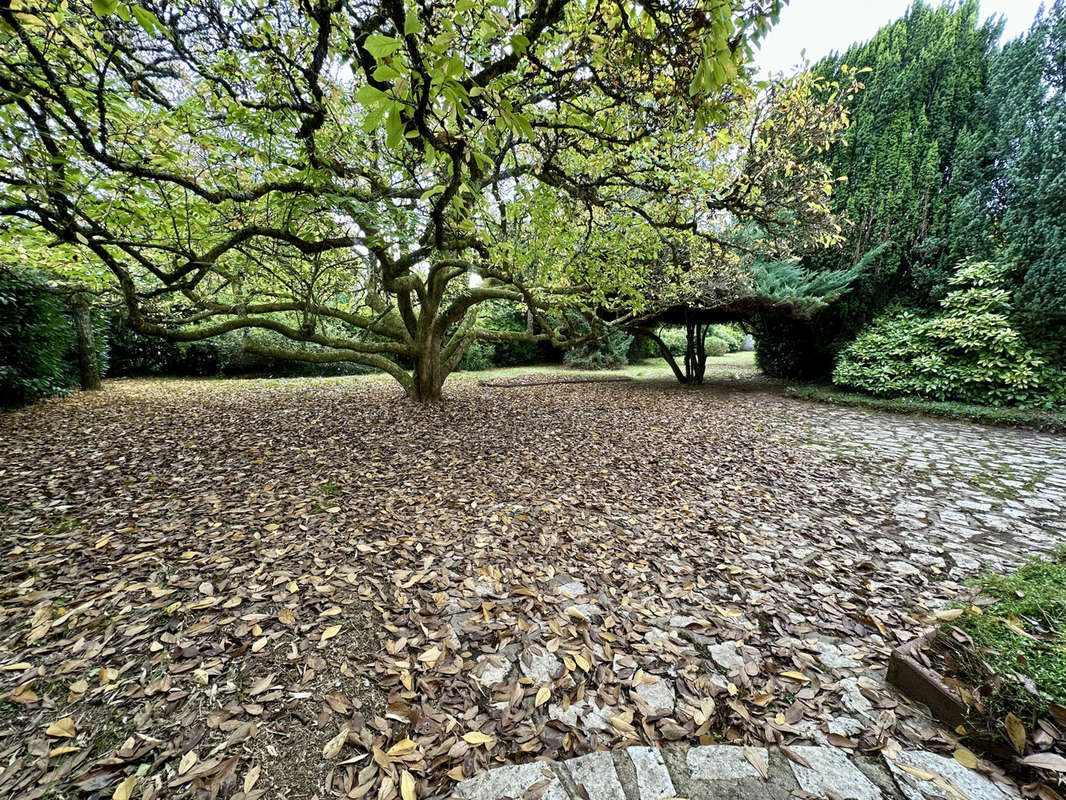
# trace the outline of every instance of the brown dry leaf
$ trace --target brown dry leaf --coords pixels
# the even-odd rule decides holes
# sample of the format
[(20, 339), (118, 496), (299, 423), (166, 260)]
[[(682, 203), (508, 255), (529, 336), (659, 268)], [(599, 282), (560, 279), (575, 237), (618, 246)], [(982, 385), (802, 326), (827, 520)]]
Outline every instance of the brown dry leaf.
[(1066, 773), (1066, 757), (1053, 753), (1041, 753), (1029, 755), (1019, 760), (1021, 763), (1027, 766), (1039, 769), (1043, 769), (1061, 773)]
[(323, 758), (330, 759), (336, 758), (340, 753), (346, 741), (350, 729), (346, 725), (336, 736), (329, 740), (322, 749)]
[(769, 773), (768, 766), (765, 759), (760, 752), (749, 746), (743, 745), (743, 754), (745, 758), (756, 770), (765, 781), (769, 778)]
[(242, 787), (245, 794), (249, 793), (255, 785), (260, 777), (261, 771), (260, 766), (256, 765), (246, 772), (243, 782)]
[(472, 731), (464, 734), (463, 739), (469, 744), (474, 746), (483, 745), (491, 746), (495, 741), (495, 737), (483, 733), (479, 731)]
[(198, 761), (198, 754), (194, 751), (189, 751), (183, 755), (179, 762), (178, 771), (178, 775), (182, 775), (189, 771)]

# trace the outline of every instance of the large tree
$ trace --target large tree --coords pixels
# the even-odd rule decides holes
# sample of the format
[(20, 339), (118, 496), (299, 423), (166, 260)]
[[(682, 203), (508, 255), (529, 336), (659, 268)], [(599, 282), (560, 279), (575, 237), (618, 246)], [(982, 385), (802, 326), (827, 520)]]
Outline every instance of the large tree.
[[(700, 149), (728, 129), (729, 110), (754, 96), (743, 74), (752, 39), (768, 26), (779, 0), (694, 0), (690, 2), (446, 0), (442, 2), (316, 0), (114, 3), (115, 1), (4, 4), (0, 48), (0, 210), (13, 236), (30, 226), (90, 252), (111, 273), (136, 331), (189, 341), (236, 330), (266, 332), (247, 338), (249, 346), (274, 355), (312, 361), (353, 361), (389, 372), (415, 399), (434, 399), (472, 340), (508, 336), (561, 342), (560, 316), (544, 313), (560, 298), (589, 295), (589, 275), (532, 263), (516, 246), (507, 216), (514, 207), (529, 217), (569, 203), (584, 207), (587, 219), (642, 222), (659, 230), (696, 230), (694, 210), (669, 190), (715, 160)], [(503, 334), (478, 327), (477, 305), (495, 299), (519, 300), (534, 312), (536, 330)], [(758, 194), (706, 193), (702, 208), (743, 214), (763, 203)], [(621, 284), (615, 274), (602, 291), (610, 293)]]

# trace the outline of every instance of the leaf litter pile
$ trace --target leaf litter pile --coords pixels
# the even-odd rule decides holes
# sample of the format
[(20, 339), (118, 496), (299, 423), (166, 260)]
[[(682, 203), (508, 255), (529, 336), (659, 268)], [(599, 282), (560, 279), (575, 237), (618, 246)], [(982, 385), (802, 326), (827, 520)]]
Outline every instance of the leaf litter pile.
[(496, 765), (646, 743), (784, 745), (814, 741), (857, 751), (916, 746), (953, 751), (953, 734), (933, 727), (884, 687), (881, 677), (890, 649), (922, 627), (914, 611), (939, 606), (960, 587), (935, 569), (909, 567), (907, 543), (890, 515), (898, 475), (872, 481), (845, 461), (805, 452), (789, 435), (787, 419), (803, 404), (754, 393), (730, 398), (644, 382), (502, 389), (457, 383), (439, 407), (416, 407), (379, 382), (127, 382), (0, 416), (0, 615), (0, 797), (422, 798), (447, 796), (453, 783)]

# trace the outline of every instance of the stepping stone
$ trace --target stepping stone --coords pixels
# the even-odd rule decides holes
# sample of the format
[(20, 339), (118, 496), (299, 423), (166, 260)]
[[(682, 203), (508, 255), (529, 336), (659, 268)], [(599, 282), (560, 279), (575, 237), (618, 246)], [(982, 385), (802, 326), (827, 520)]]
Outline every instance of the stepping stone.
[(528, 665), (520, 659), (519, 663), (522, 673), (536, 684), (550, 683), (558, 673), (562, 665), (559, 659), (551, 652), (544, 650), (543, 652), (531, 654), (531, 659)]
[(671, 683), (658, 676), (650, 675), (646, 677), (658, 678), (653, 682), (646, 682), (633, 687), (633, 692), (638, 698), (649, 706), (653, 713), (658, 715), (667, 714), (673, 711), (676, 701), (676, 693)]
[(558, 592), (571, 599), (587, 594), (588, 590), (584, 583), (577, 581), (572, 581), (555, 587)]
[(858, 768), (854, 766), (843, 751), (834, 747), (794, 746), (792, 750), (803, 758), (811, 765), (810, 770), (790, 760), (789, 764), (801, 789), (819, 798), (829, 798), (829, 791), (847, 800), (882, 800), (882, 792)]
[[(744, 755), (741, 747), (729, 745), (709, 745), (690, 748), (686, 755), (686, 762), (689, 769), (691, 778), (698, 780), (717, 781), (734, 781), (747, 778), (761, 779), (760, 774)], [(767, 761), (768, 756), (766, 748), (753, 748), (763, 760)]]
[(535, 762), (521, 765), (510, 765), (493, 769), (458, 784), (451, 790), (451, 795), (468, 800), (498, 800), (503, 797), (516, 798), (523, 798), (531, 788), (530, 796), (536, 796), (543, 800), (569, 800), (567, 793), (548, 762)]
[(630, 747), (626, 751), (635, 769), (637, 785), (640, 800), (661, 800), (675, 797), (677, 794), (659, 748), (645, 747)]
[(601, 709), (596, 704), (586, 699), (576, 703), (571, 704), (565, 711), (560, 704), (553, 704), (549, 705), (548, 713), (549, 719), (559, 721), (571, 728), (588, 732), (609, 731), (614, 730), (608, 720), (619, 712), (614, 707), (606, 706)]
[(611, 752), (595, 752), (565, 762), (576, 784), (583, 785), (591, 798), (598, 800), (627, 800), (626, 796), (615, 769), (613, 758)]
[[(937, 799), (952, 800), (958, 796), (952, 789), (971, 800), (1006, 800), (1007, 795), (986, 777), (965, 767), (954, 759), (926, 751), (913, 750), (900, 753), (895, 760), (885, 756), (886, 762), (904, 796), (909, 800), (932, 800)], [(927, 780), (901, 769), (899, 764), (906, 764), (937, 776), (934, 780)]]
[(505, 658), (498, 667), (492, 661), (493, 657), (488, 655), (483, 655), (478, 658), (474, 673), (475, 678), (484, 688), (489, 688), (505, 680), (511, 669), (511, 665)]
[(739, 652), (735, 642), (724, 642), (708, 647), (708, 651), (713, 659), (720, 667), (728, 672), (736, 670), (743, 670), (744, 666), (744, 660), (742, 656)]

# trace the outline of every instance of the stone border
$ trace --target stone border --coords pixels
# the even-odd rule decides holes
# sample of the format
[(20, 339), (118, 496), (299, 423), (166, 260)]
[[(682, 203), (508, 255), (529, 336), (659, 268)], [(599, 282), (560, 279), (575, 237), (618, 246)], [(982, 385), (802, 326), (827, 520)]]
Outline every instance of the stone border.
[(920, 750), (900, 751), (894, 756), (867, 756), (831, 746), (793, 746), (787, 750), (731, 745), (688, 746), (672, 745), (661, 749), (639, 745), (622, 750), (595, 752), (560, 762), (542, 761), (496, 767), (455, 785), (448, 797), (455, 800), (794, 800), (798, 797), (822, 800), (923, 800), (966, 797), (970, 800), (1007, 800), (1012, 796), (986, 777), (961, 765), (956, 759)]
[(927, 631), (918, 637), (898, 647), (891, 653), (887, 674), (887, 681), (895, 686), (908, 697), (927, 706), (934, 717), (951, 728), (964, 724), (968, 715), (966, 706), (957, 692), (943, 682), (942, 676), (919, 661), (917, 652), (935, 640), (937, 633), (935, 628)]

